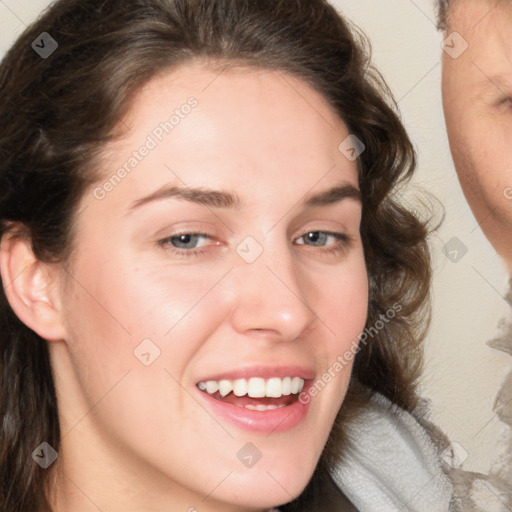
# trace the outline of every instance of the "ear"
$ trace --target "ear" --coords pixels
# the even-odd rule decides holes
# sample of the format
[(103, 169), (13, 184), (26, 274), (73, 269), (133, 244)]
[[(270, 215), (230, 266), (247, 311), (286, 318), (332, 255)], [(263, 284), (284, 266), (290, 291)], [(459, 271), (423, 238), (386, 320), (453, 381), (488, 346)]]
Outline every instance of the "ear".
[(59, 290), (59, 274), (56, 265), (49, 265), (39, 261), (33, 254), (30, 237), (16, 235), (6, 232), (0, 242), (0, 273), (6, 297), (15, 313), (21, 321), (40, 336), (49, 341), (55, 341), (65, 339), (65, 329), (61, 319), (61, 304)]

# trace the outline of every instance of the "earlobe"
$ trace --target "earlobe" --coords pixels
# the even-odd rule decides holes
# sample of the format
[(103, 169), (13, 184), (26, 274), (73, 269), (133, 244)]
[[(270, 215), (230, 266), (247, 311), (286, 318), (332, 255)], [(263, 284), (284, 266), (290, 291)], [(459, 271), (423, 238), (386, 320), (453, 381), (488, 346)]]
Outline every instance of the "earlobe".
[(57, 274), (56, 269), (38, 260), (32, 252), (30, 237), (14, 236), (10, 233), (5, 233), (0, 242), (0, 272), (5, 294), (14, 312), (22, 322), (43, 338), (49, 341), (61, 340), (65, 338), (65, 331), (61, 316), (60, 300)]

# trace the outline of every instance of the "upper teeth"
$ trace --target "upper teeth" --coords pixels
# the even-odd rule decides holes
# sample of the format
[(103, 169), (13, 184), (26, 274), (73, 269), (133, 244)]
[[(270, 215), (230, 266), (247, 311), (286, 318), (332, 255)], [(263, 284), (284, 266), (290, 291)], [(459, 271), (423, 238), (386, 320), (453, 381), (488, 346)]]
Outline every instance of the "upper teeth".
[(247, 395), (254, 398), (267, 397), (273, 397), (278, 398), (284, 395), (297, 394), (302, 391), (304, 384), (304, 379), (297, 377), (286, 377), (282, 379), (277, 377), (266, 379), (257, 377), (248, 379), (227, 380), (213, 381), (213, 380), (198, 382), (198, 388), (210, 394), (215, 394), (218, 390), (223, 398), (231, 392), (240, 397)]

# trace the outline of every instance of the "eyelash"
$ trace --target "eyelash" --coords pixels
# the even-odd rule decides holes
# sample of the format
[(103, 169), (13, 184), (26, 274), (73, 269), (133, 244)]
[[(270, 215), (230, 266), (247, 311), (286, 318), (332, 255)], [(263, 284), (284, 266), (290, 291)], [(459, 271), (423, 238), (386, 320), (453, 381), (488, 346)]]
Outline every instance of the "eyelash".
[[(206, 233), (198, 232), (184, 232), (177, 233), (158, 241), (158, 244), (163, 247), (166, 251), (171, 251), (175, 256), (182, 257), (197, 257), (206, 254), (211, 246), (189, 249), (182, 249), (176, 248), (171, 245), (172, 240), (186, 235), (206, 238), (212, 241), (212, 237)], [(334, 237), (339, 243), (335, 244), (327, 249), (320, 246), (318, 252), (328, 255), (337, 255), (344, 254), (351, 246), (353, 241), (349, 234), (319, 230), (310, 230), (296, 239), (299, 240), (312, 233), (320, 233), (325, 235)], [(313, 250), (317, 247), (304, 244), (298, 244), (311, 248), (307, 250)]]

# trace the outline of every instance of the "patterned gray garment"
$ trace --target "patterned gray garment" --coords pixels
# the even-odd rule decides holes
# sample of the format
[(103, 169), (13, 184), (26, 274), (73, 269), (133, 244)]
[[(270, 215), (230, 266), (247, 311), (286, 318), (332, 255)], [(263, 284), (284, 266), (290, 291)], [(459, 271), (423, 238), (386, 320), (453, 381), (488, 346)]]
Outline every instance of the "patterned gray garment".
[[(488, 474), (465, 471), (445, 464), (444, 468), (455, 488), (464, 512), (510, 512), (512, 508), (512, 369), (506, 377), (496, 397), (493, 409), (502, 424), (502, 434), (499, 439), (497, 448), (490, 447), (497, 454), (491, 464)], [(506, 353), (512, 356), (512, 321), (504, 318), (500, 323), (500, 335), (487, 343), (491, 347)], [(451, 442), (439, 429), (424, 419), (420, 419), (423, 425), (429, 432), (441, 452), (449, 448)], [(509, 291), (505, 298), (509, 305), (512, 306), (512, 278), (509, 282)], [(427, 414), (416, 414), (421, 418), (426, 418)]]

